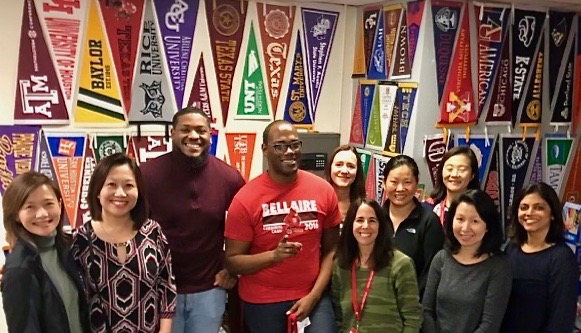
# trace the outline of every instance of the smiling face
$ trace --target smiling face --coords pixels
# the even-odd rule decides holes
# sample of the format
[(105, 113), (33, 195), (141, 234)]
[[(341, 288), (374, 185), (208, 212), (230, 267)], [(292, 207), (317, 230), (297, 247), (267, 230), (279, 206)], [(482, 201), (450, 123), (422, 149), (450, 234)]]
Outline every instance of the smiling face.
[(18, 220), (29, 233), (39, 236), (48, 236), (52, 234), (58, 225), (61, 217), (61, 205), (54, 192), (49, 186), (43, 184), (31, 192), (18, 213)]
[(442, 171), (443, 183), (449, 193), (458, 194), (466, 190), (471, 180), (473, 179), (474, 175), (472, 171), (469, 158), (463, 154), (456, 154), (445, 161)]
[(199, 157), (208, 153), (211, 143), (211, 130), (207, 119), (202, 115), (195, 113), (187, 113), (182, 115), (178, 118), (176, 126), (172, 128), (171, 135), (174, 149), (178, 149), (185, 155), (194, 159)]
[[(270, 129), (267, 142), (262, 147), (263, 153), (268, 162), (269, 168), (269, 174), (272, 179), (277, 182), (286, 183), (294, 181), (296, 178), (300, 163), (301, 157), (301, 146), (297, 130), (290, 124), (285, 122), (281, 122), (273, 125)], [(281, 152), (277, 151), (280, 149), (284, 150)]]
[(337, 152), (332, 162), (330, 175), (332, 182), (334, 186), (343, 188), (351, 186), (355, 179), (357, 172), (357, 157), (351, 150), (346, 150)]
[(411, 168), (405, 164), (391, 170), (385, 178), (384, 183), (384, 187), (387, 197), (390, 202), (390, 205), (401, 207), (405, 206), (413, 202), (414, 197), (418, 187), (418, 182)]
[(353, 223), (353, 233), (354, 237), (358, 243), (359, 247), (363, 247), (372, 248), (378, 235), (379, 229), (379, 221), (376, 214), (374, 209), (370, 206), (366, 204), (361, 204), (358, 209), (356, 215), (355, 219)]
[(549, 204), (537, 193), (532, 193), (523, 197), (518, 207), (518, 221), (529, 234), (534, 233), (543, 233), (545, 236), (549, 230), (551, 222), (552, 214)]
[(99, 194), (99, 200), (102, 207), (103, 220), (108, 217), (123, 218), (130, 217), (131, 210), (135, 207), (138, 196), (138, 189), (137, 189), (135, 177), (129, 165), (125, 164), (112, 167), (108, 175), (107, 176)]
[(487, 230), (486, 224), (479, 214), (474, 206), (465, 202), (462, 202), (457, 206), (453, 220), (453, 232), (454, 236), (458, 241), (461, 247), (470, 249), (476, 252), (480, 247)]

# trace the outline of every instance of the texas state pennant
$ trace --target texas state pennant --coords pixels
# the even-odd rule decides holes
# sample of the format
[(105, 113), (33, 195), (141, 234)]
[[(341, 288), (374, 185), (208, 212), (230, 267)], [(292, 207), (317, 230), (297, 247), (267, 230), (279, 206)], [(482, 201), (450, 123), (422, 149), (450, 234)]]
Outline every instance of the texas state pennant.
[(171, 139), (165, 137), (164, 133), (155, 133), (143, 134), (139, 136), (134, 134), (130, 137), (128, 145), (128, 154), (133, 157), (139, 165), (153, 159), (172, 151), (172, 143)]
[[(46, 38), (48, 47), (57, 76), (59, 81), (65, 104), (70, 115), (73, 110), (74, 90), (76, 86), (79, 67), (80, 48), (82, 40), (88, 1), (61, 1), (35, 0), (36, 7), (42, 29)], [(20, 52), (20, 56), (24, 55)]]
[(366, 66), (366, 68), (363, 76), (365, 76), (371, 66), (372, 58), (373, 54), (373, 50), (376, 38), (378, 28), (377, 23), (382, 12), (381, 8), (377, 6), (371, 6), (363, 9), (363, 17), (362, 26), (364, 62)]
[(407, 21), (405, 8), (402, 8), (400, 22), (398, 26), (394, 47), (393, 61), (389, 75), (390, 80), (408, 79), (411, 78), (411, 64), (409, 56), (409, 43)]
[(92, 147), (94, 151), (94, 156), (97, 163), (102, 159), (113, 154), (118, 153), (127, 153), (127, 136), (124, 134), (107, 134), (99, 133), (95, 134), (92, 140)]
[[(435, 53), (436, 69), (438, 92), (438, 102), (441, 103), (447, 80), (454, 49), (456, 42), (461, 14), (462, 2), (440, 1), (432, 1), (432, 13)], [(457, 70), (455, 67), (453, 70)]]
[(400, 26), (402, 22), (403, 12), (404, 10), (401, 4), (395, 4), (384, 7), (383, 13), (385, 22), (385, 47), (386, 67), (386, 71), (390, 77), (393, 70), (394, 64), (394, 55), (397, 49), (396, 44), (400, 29)]
[(210, 37), (215, 67), (222, 112), (222, 122), (225, 127), (227, 122), (232, 88), (232, 82), (240, 51), (247, 11), (248, 2), (243, 0), (205, 0), (205, 6)]
[(91, 140), (87, 138), (85, 148), (85, 152), (82, 165), (82, 173), (81, 184), (79, 194), (78, 205), (76, 219), (74, 225), (78, 228), (86, 223), (91, 221), (91, 216), (87, 199), (88, 195), (88, 190), (90, 182), (96, 163), (95, 157), (91, 145)]
[(494, 202), (497, 209), (499, 213), (501, 213), (500, 204), (500, 193), (499, 170), (499, 141), (495, 137), (492, 147), (492, 152), (490, 162), (485, 176), (485, 180), (481, 184), (482, 189), (489, 195)]
[(565, 136), (547, 136), (545, 139), (545, 153), (544, 164), (545, 176), (544, 181), (554, 189), (557, 193), (561, 193), (561, 189), (563, 185), (567, 167), (571, 156), (573, 142), (573, 138), (569, 138)]
[(211, 119), (211, 123), (215, 125), (216, 120), (213, 116), (209, 97), (208, 84), (205, 67), (204, 63), (203, 54), (201, 54), (198, 64), (189, 98), (187, 106), (194, 106), (199, 108)]
[(544, 44), (543, 40), (545, 23), (546, 12), (531, 11), (515, 9), (514, 13), (512, 29), (512, 81), (513, 85), (512, 96), (513, 96), (512, 105), (513, 121), (528, 126), (540, 123), (541, 115), (542, 82), (543, 68)]
[(364, 142), (367, 142), (368, 128), (369, 123), (374, 100), (375, 93), (376, 87), (376, 81), (366, 80), (360, 80), (361, 98), (362, 121), (363, 127)]
[(478, 87), (477, 91), (478, 109), (478, 118), (482, 114), (484, 110), (489, 110), (491, 103), (491, 94), (501, 61), (503, 46), (508, 37), (508, 24), (510, 16), (510, 8), (505, 6), (491, 6), (483, 4), (475, 4), (476, 29), (477, 33), (477, 69)]
[(512, 102), (511, 65), (510, 44), (509, 42), (510, 38), (506, 37), (503, 42), (501, 57), (494, 83), (493, 92), (489, 94), (490, 102), (487, 109), (485, 106), (484, 112), (486, 113), (485, 124), (490, 125), (495, 125), (512, 126)]
[(510, 214), (515, 194), (519, 192), (526, 182), (527, 183), (530, 176), (530, 171), (536, 150), (536, 141), (534, 136), (528, 136), (523, 140), (522, 135), (512, 134), (500, 134), (500, 162), (501, 205), (501, 216), (504, 222), (504, 226), (508, 226), (511, 218)]
[(581, 202), (581, 144), (577, 144), (576, 150), (574, 153), (574, 157), (569, 168), (569, 173), (566, 178), (564, 194), (563, 201), (577, 202), (575, 203)]
[(380, 104), (379, 100), (380, 90), (376, 88), (376, 92), (373, 97), (372, 102), (367, 129), (366, 141), (365, 148), (372, 150), (381, 151), (383, 146), (382, 135), (382, 131), (380, 109)]
[(531, 170), (531, 174), (529, 180), (530, 183), (535, 183), (542, 182), (543, 180), (543, 165), (544, 159), (542, 158), (543, 152), (543, 147), (542, 149), (543, 144), (541, 140), (538, 145), (535, 155), (533, 163)]
[(258, 50), (253, 24), (251, 22), (250, 28), (248, 44), (244, 66), (244, 71), (241, 84), (238, 105), (234, 119), (261, 120), (270, 120), (271, 118), (268, 105), (262, 70), (262, 64)]
[(226, 133), (226, 140), (228, 148), (229, 164), (238, 171), (247, 182), (250, 178), (250, 175), (254, 150), (256, 135), (255, 133)]
[(306, 90), (306, 80), (304, 62), (301, 43), (300, 34), (297, 35), (296, 45), (291, 69), (291, 73), (283, 119), (290, 122), (295, 125), (306, 126), (313, 126), (313, 120), (311, 116), (310, 107)]
[(418, 42), (420, 29), (423, 15), (425, 2), (423, 1), (408, 1), (407, 4), (407, 22), (409, 43), (409, 49), (410, 67), (413, 67), (414, 60)]
[(86, 144), (86, 134), (82, 133), (65, 133), (67, 134), (46, 133), (46, 137), (56, 174), (57, 181), (63, 197), (63, 203), (71, 228), (75, 228), (81, 181), (84, 152)]
[(374, 198), (377, 202), (384, 202), (384, 193), (383, 180), (384, 178), (383, 171), (386, 165), (390, 158), (377, 154), (373, 154), (374, 162), (374, 169), (375, 167), (374, 178), (375, 183), (374, 185), (375, 189)]
[(121, 127), (126, 126), (126, 114), (121, 101), (122, 97), (120, 90), (112, 57), (110, 52), (109, 41), (106, 36), (97, 2), (94, 0), (90, 0), (86, 33), (80, 67), (80, 83), (75, 112), (75, 126), (114, 127)]
[(37, 161), (35, 170), (43, 174), (48, 177), (55, 182), (57, 182), (55, 170), (45, 134), (44, 130), (40, 130), (39, 135), (39, 139)]
[(474, 153), (477, 158), (479, 170), (479, 180), (481, 184), (484, 184), (485, 178), (489, 171), (489, 167), (491, 162), (492, 154), (495, 142), (495, 138), (491, 138), (486, 135), (473, 134), (469, 136), (469, 140), (462, 136), (457, 136), (456, 141), (456, 146), (468, 146)]
[(379, 80), (388, 78), (387, 77), (385, 58), (385, 45), (384, 41), (385, 37), (384, 30), (384, 22), (383, 15), (379, 15), (376, 23), (377, 25), (376, 34), (374, 38), (374, 42), (372, 51), (372, 55), (369, 65), (367, 79), (375, 79)]
[(548, 72), (549, 80), (549, 94), (551, 109), (551, 125), (556, 126), (567, 126), (571, 124), (573, 109), (573, 83), (574, 75), (577, 22), (575, 19), (575, 13), (571, 12), (567, 13), (552, 11), (549, 14), (549, 68)]
[(131, 106), (129, 117), (130, 123), (170, 123), (174, 114), (177, 110), (171, 82), (170, 80), (166, 61), (164, 60), (165, 56), (162, 52), (162, 41), (159, 30), (159, 25), (154, 13), (154, 7), (152, 1), (148, 0), (145, 4), (144, 15), (141, 33), (141, 42), (139, 46), (139, 55), (137, 59), (137, 64), (132, 93)]
[(360, 147), (364, 146), (363, 121), (362, 116), (362, 111), (361, 92), (360, 83), (358, 82), (354, 107), (350, 131), (349, 143)]
[(293, 14), (295, 10), (295, 6), (280, 6), (261, 3), (256, 3), (257, 11), (259, 15), (259, 24), (262, 43), (263, 54), (266, 66), (265, 67), (269, 94), (274, 119), (276, 119), (276, 114), (278, 109), (282, 86), (285, 76), (286, 65), (291, 46), (291, 36), (293, 29), (294, 21)]
[(307, 67), (307, 87), (310, 98), (312, 119), (315, 120), (318, 104), (330, 54), (332, 48), (339, 12), (326, 11), (306, 8), (302, 8), (303, 32), (305, 35), (305, 56)]
[(165, 52), (165, 56), (168, 66), (176, 102), (178, 108), (182, 108), (187, 76), (190, 61), (190, 57), (199, 4), (199, 0), (174, 0), (172, 1), (156, 1), (154, 2)]
[(379, 150), (383, 150), (383, 153), (387, 153), (389, 156), (388, 143), (392, 141), (394, 135), (392, 131), (393, 117), (393, 112), (397, 112), (395, 106), (397, 103), (398, 86), (394, 84), (387, 84), (381, 81), (377, 88), (376, 94), (379, 95), (379, 122), (381, 126), (381, 141)]
[(121, 2), (117, 1), (99, 1), (99, 3), (108, 40), (120, 86), (124, 110), (128, 116), (131, 106), (131, 95), (135, 65), (140, 37), (141, 24), (145, 0), (133, 0), (130, 5), (125, 5)]
[(363, 13), (358, 14), (356, 31), (356, 42), (354, 52), (353, 69), (352, 74), (352, 78), (361, 78), (366, 76), (366, 61), (365, 57), (364, 34), (363, 17)]
[(414, 82), (402, 82), (398, 84), (399, 89), (397, 96), (397, 101), (399, 108), (400, 116), (399, 114), (400, 124), (399, 132), (400, 148), (401, 152), (403, 153), (405, 148), (409, 127), (411, 120), (418, 84)]
[(433, 186), (435, 186), (438, 170), (439, 165), (442, 159), (444, 154), (451, 148), (451, 139), (443, 138), (445, 137), (441, 134), (426, 136), (424, 142), (424, 152), (423, 154), (428, 166), (428, 168)]
[(477, 122), (477, 109), (474, 100), (472, 84), (471, 67), (470, 42), (469, 15), (466, 4), (461, 11), (458, 36), (454, 46), (452, 60), (440, 106), (440, 119), (438, 125), (445, 127), (449, 125), (468, 124)]
[(36, 126), (30, 126), (12, 125), (10, 126), (0, 126), (0, 194), (3, 194), (7, 188), (16, 176), (35, 169), (39, 132), (40, 128)]
[(26, 0), (24, 3), (19, 54), (18, 69), (14, 110), (14, 124), (47, 125), (69, 124), (69, 117), (65, 101), (60, 85), (40, 24), (36, 9), (32, 0)]

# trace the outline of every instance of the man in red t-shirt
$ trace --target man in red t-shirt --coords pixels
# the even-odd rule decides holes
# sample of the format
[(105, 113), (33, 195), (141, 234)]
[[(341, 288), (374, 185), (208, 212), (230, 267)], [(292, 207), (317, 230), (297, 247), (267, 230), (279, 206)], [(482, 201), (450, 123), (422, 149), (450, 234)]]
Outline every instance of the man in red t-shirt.
[(244, 186), (234, 198), (228, 212), (225, 231), (226, 243), (226, 266), (231, 273), (241, 275), (239, 282), (240, 297), (244, 302), (244, 320), (251, 333), (286, 333), (287, 315), (295, 312), (299, 321), (308, 318), (311, 323), (306, 329), (306, 333), (336, 333), (333, 309), (329, 296), (325, 291), (329, 282), (332, 268), (334, 250), (338, 240), (341, 217), (335, 193), (329, 183), (317, 176), (298, 169), (301, 156), (301, 142), (294, 126), (288, 122), (278, 120), (268, 125), (264, 131), (262, 149), (270, 169)]

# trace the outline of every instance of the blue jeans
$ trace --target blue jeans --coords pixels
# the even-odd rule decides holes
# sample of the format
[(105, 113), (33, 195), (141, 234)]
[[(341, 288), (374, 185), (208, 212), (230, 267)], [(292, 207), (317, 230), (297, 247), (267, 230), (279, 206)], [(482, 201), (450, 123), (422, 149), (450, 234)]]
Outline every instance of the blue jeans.
[[(293, 301), (284, 302), (265, 304), (256, 304), (243, 302), (243, 308), (245, 325), (251, 333), (287, 333), (287, 317), (286, 313), (293, 305)], [(337, 331), (333, 307), (328, 293), (324, 293), (309, 315), (311, 324), (305, 329), (305, 333), (336, 333)]]
[(172, 333), (218, 333), (222, 322), (225, 309), (226, 295), (226, 291), (221, 288), (215, 288), (203, 292), (188, 294), (177, 294), (177, 301), (176, 312), (172, 326)]

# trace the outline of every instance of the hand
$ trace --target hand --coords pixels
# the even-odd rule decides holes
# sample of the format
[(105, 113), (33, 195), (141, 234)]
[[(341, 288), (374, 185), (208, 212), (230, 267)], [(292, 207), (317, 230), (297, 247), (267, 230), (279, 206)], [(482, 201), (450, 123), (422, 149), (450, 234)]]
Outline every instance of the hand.
[(296, 312), (298, 321), (304, 320), (310, 313), (319, 300), (319, 298), (311, 294), (308, 294), (302, 298), (295, 303), (293, 305), (287, 312), (286, 315)]
[(282, 261), (288, 258), (293, 257), (302, 250), (302, 244), (298, 242), (287, 242), (288, 236), (289, 235), (285, 235), (279, 242), (276, 249), (273, 252), (273, 260), (277, 263)]
[(237, 281), (237, 277), (230, 275), (226, 269), (222, 269), (222, 270), (218, 272), (215, 276), (215, 279), (214, 286), (220, 287), (224, 289), (230, 289), (235, 286), (235, 285)]

